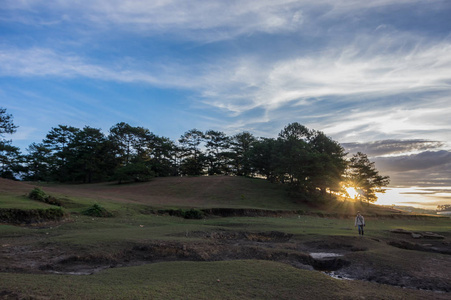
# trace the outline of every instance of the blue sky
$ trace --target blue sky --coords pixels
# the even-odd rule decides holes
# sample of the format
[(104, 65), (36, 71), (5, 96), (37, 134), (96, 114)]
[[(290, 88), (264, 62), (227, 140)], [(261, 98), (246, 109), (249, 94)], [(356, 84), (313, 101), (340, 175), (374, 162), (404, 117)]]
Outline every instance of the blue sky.
[(381, 173), (392, 176), (392, 188), (412, 189), (404, 194), (422, 197), (405, 200), (406, 204), (426, 203), (431, 207), (438, 203), (451, 202), (451, 56), (451, 1), (388, 0), (244, 1), (181, 1), (169, 0), (139, 1), (121, 0), (55, 1), (2, 0), (0, 11), (0, 105), (13, 115), (18, 131), (9, 138), (24, 151), (31, 142), (40, 142), (51, 128), (60, 124), (78, 127), (91, 126), (106, 131), (120, 121), (147, 128), (156, 134), (176, 140), (186, 131), (195, 128), (202, 130), (215, 129), (230, 135), (245, 131), (264, 137), (275, 137), (286, 124), (298, 122), (312, 129), (321, 130), (353, 152), (363, 150), (374, 160)]

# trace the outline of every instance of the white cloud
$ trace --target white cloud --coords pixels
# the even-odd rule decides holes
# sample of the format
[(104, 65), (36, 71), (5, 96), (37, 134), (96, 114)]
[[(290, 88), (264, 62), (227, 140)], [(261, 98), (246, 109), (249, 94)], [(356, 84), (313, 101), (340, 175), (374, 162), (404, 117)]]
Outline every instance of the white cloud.
[[(56, 20), (69, 20), (75, 23), (87, 23), (99, 30), (112, 29), (128, 30), (145, 34), (159, 33), (163, 32), (194, 40), (219, 40), (228, 39), (240, 35), (261, 32), (271, 33), (296, 30), (303, 22), (302, 11), (295, 8), (302, 4), (294, 0), (264, 1), (184, 1), (170, 0), (148, 1), (124, 0), (92, 0), (75, 4), (67, 1), (6, 1), (5, 11), (9, 11), (9, 20), (29, 24), (46, 22), (50, 24)], [(35, 17), (36, 13), (47, 11), (47, 21), (42, 20), (43, 16)], [(29, 18), (22, 18), (24, 13), (28, 14)]]
[[(274, 0), (270, 1), (264, 0), (231, 1), (213, 0), (209, 1), (201, 0), (159, 0), (151, 1), (129, 0), (98, 0), (84, 1), (40, 0), (5, 0), (2, 4), (4, 12), (2, 19), (28, 24), (45, 25), (56, 25), (62, 22), (71, 22), (75, 24), (87, 24), (91, 30), (123, 30), (146, 35), (159, 34), (174, 34), (183, 39), (189, 39), (199, 41), (215, 41), (229, 39), (239, 36), (244, 36), (262, 32), (271, 34), (307, 30), (304, 26), (308, 23), (308, 30), (317, 27), (318, 22), (330, 19), (345, 18), (361, 18), (371, 10), (382, 8), (389, 8), (395, 5), (400, 6), (427, 5), (426, 9), (431, 9), (435, 6), (426, 4), (420, 0), (399, 0), (395, 2), (388, 0), (361, 1), (357, 0)], [(436, 6), (444, 0), (435, 2)]]
[[(438, 139), (451, 126), (445, 116), (450, 113), (449, 96), (442, 95), (451, 90), (451, 43), (449, 39), (435, 40), (429, 36), (402, 32), (380, 23), (372, 32), (351, 34), (344, 40), (334, 39), (323, 44), (314, 51), (303, 51), (301, 42), (298, 50), (286, 56), (282, 54), (264, 55), (255, 51), (233, 56), (225, 51), (219, 59), (207, 56), (200, 62), (148, 60), (144, 61), (127, 57), (107, 62), (87, 57), (58, 45), (53, 48), (40, 45), (26, 49), (0, 46), (0, 76), (25, 77), (87, 78), (107, 81), (145, 84), (157, 87), (187, 89), (193, 92), (198, 101), (236, 118), (258, 109), (260, 116), (250, 117), (267, 121), (283, 114), (287, 120), (299, 117), (308, 118), (312, 126), (349, 141), (354, 132), (367, 133), (369, 137), (391, 135), (401, 139), (406, 132), (438, 133), (431, 139)], [(10, 20), (18, 11), (17, 16), (39, 16), (39, 24), (57, 22), (85, 23), (99, 30), (118, 29), (140, 34), (176, 34), (179, 38), (206, 41), (230, 39), (239, 36), (251, 36), (256, 33), (290, 33), (294, 39), (323, 21), (353, 14), (364, 14), (372, 9), (394, 5), (392, 1), (385, 0), (371, 1), (290, 1), (188, 1), (162, 0), (158, 1), (96, 0), (74, 4), (66, 1), (23, 1), (6, 1), (4, 11), (8, 11)], [(349, 111), (333, 112), (319, 107), (337, 101)], [(407, 107), (397, 96), (417, 94), (416, 98), (410, 98)], [(397, 1), (396, 5), (422, 3), (416, 0)], [(431, 98), (425, 96), (428, 92), (440, 93)], [(393, 103), (379, 101), (392, 96)], [(42, 14), (44, 8), (50, 12)], [(254, 122), (243, 120), (243, 124)]]
[[(258, 106), (273, 109), (294, 101), (305, 103), (305, 99), (320, 97), (360, 95), (364, 98), (417, 92), (450, 90), (451, 43), (446, 41), (433, 45), (427, 45), (415, 48), (406, 52), (401, 51), (384, 53), (382, 49), (387, 45), (385, 39), (379, 40), (374, 40), (371, 52), (366, 51), (361, 41), (353, 45), (325, 51), (312, 56), (302, 56), (297, 58), (270, 62), (263, 62), (241, 59), (236, 65), (229, 63), (227, 71), (213, 72), (205, 74), (206, 80), (215, 83), (208, 85), (209, 89), (205, 91), (205, 95), (226, 95), (229, 100), (227, 104), (221, 103), (221, 107), (230, 106), (234, 112)], [(247, 104), (240, 108), (240, 99), (252, 99), (253, 105)]]
[(0, 48), (0, 75), (8, 77), (44, 77), (73, 78), (82, 77), (109, 81), (128, 82), (144, 82), (154, 85), (164, 85), (166, 84), (151, 74), (137, 70), (124, 69), (120, 62), (116, 68), (112, 67), (88, 62), (87, 59), (71, 53), (58, 53), (52, 49), (42, 48), (19, 49), (17, 48)]
[(444, 143), (436, 141), (415, 139), (407, 140), (395, 140), (391, 139), (389, 140), (383, 140), (365, 143), (342, 143), (342, 146), (351, 154), (359, 152), (363, 152), (371, 157), (392, 157), (402, 155), (417, 154), (429, 150), (435, 150), (439, 149), (444, 146)]
[[(231, 58), (194, 65), (182, 65), (177, 63), (145, 62), (126, 60), (106, 64), (88, 62), (88, 60), (71, 53), (58, 53), (52, 49), (33, 48), (24, 50), (13, 48), (0, 48), (0, 74), (4, 76), (27, 76), (85, 77), (108, 81), (129, 82), (141, 82), (156, 86), (192, 89), (204, 97), (205, 102), (220, 109), (239, 114), (258, 107), (269, 110), (273, 110), (289, 103), (297, 103), (301, 105), (309, 105), (306, 99), (313, 98), (362, 96), (354, 99), (366, 99), (401, 94), (436, 91), (446, 91), (451, 89), (451, 42), (445, 41), (431, 45), (418, 46), (406, 51), (396, 44), (397, 51), (392, 52), (382, 51), (387, 45), (386, 38), (373, 39), (373, 44), (369, 50), (364, 48), (365, 42), (369, 37), (357, 38), (353, 45), (346, 45), (336, 49), (324, 51), (314, 55), (305, 55), (285, 60), (263, 61), (264, 58), (253, 57), (246, 53), (243, 57)], [(390, 113), (393, 124), (385, 123), (381, 130), (402, 129), (401, 123), (407, 119), (400, 117), (408, 110), (411, 117), (409, 128), (413, 126), (413, 118), (422, 118), (426, 115), (433, 116), (446, 108), (441, 107), (435, 108), (430, 99), (427, 106), (432, 107), (427, 111), (401, 107)]]

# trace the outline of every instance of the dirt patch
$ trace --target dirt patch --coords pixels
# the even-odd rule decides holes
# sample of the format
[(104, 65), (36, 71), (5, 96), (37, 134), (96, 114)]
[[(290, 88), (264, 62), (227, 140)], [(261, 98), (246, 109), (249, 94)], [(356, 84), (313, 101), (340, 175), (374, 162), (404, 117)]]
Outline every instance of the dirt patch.
[[(354, 252), (350, 253), (346, 256), (349, 261), (351, 261), (351, 265), (342, 268), (334, 273), (344, 278), (348, 278), (368, 281), (408, 288), (430, 290), (440, 292), (451, 292), (451, 259), (450, 255), (431, 250), (430, 245), (426, 246), (415, 245), (412, 243), (402, 240), (395, 240), (390, 240), (376, 242), (380, 245), (369, 245), (369, 253), (363, 252)], [(395, 246), (398, 250), (391, 250), (387, 247)], [(442, 252), (449, 253), (450, 247), (445, 245), (448, 248)]]
[(62, 220), (68, 216), (64, 211), (59, 208), (37, 209), (30, 209), (26, 210), (20, 209), (10, 209), (0, 209), (0, 223), (6, 223), (18, 225), (21, 224), (28, 224), (26, 225), (34, 224), (50, 222), (57, 222)]
[(402, 249), (419, 251), (426, 252), (430, 252), (451, 255), (451, 243), (447, 240), (447, 236), (449, 236), (449, 233), (445, 233), (441, 234), (430, 232), (414, 232), (402, 229), (395, 229), (390, 231), (391, 235), (390, 239), (387, 243), (392, 246)]
[(178, 236), (193, 237), (200, 238), (216, 240), (244, 240), (258, 242), (268, 242), (275, 243), (288, 242), (294, 235), (276, 231), (255, 233), (251, 232), (230, 231), (224, 230), (220, 230), (218, 231), (214, 231), (208, 232), (200, 231), (192, 232), (181, 234), (175, 235)]
[(250, 259), (277, 261), (288, 264), (298, 268), (311, 270), (334, 271), (350, 264), (350, 262), (342, 258), (315, 259), (307, 253), (293, 251), (250, 244), (244, 245), (233, 244), (201, 243), (190, 243), (168, 242), (154, 242), (150, 244), (137, 245), (112, 259), (108, 258), (89, 255), (85, 256), (71, 256), (56, 262), (40, 266), (39, 270), (49, 272), (67, 274), (77, 274), (81, 275), (92, 274), (107, 268), (130, 266), (167, 261), (216, 261)]
[(9, 300), (26, 299), (24, 298), (23, 298), (18, 294), (14, 292), (6, 290), (0, 290), (0, 299)]
[(444, 242), (440, 243), (415, 243), (403, 240), (392, 240), (394, 241), (389, 241), (388, 244), (395, 247), (408, 250), (412, 250), (428, 252), (433, 252), (451, 255), (451, 248), (449, 244), (449, 243)]
[(289, 215), (300, 214), (296, 211), (278, 210), (251, 209), (244, 209), (222, 208), (213, 208), (209, 209), (201, 209), (207, 215), (213, 216), (228, 217), (277, 217)]
[[(0, 272), (50, 273), (80, 275), (92, 274), (108, 268), (113, 268), (171, 261), (218, 261), (250, 259), (275, 261), (288, 264), (301, 269), (333, 272), (336, 277), (370, 281), (379, 283), (411, 288), (418, 288), (451, 293), (451, 276), (448, 271), (451, 267), (451, 256), (439, 253), (424, 257), (420, 251), (414, 250), (397, 250), (402, 256), (404, 251), (410, 256), (417, 258), (421, 257), (421, 262), (406, 269), (374, 257), (374, 252), (390, 249), (390, 240), (377, 240), (356, 237), (332, 236), (321, 237), (297, 236), (278, 231), (264, 232), (251, 232), (231, 230), (215, 230), (178, 233), (185, 238), (178, 241), (152, 241), (131, 245), (115, 253), (99, 254), (88, 253), (89, 249), (81, 250), (62, 250), (52, 244), (38, 249), (25, 244), (15, 245), (4, 244), (0, 249)], [(311, 253), (333, 253), (333, 255), (311, 255)]]
[(345, 258), (321, 259), (316, 259), (310, 256), (308, 252), (299, 251), (297, 243), (290, 241), (293, 235), (280, 232), (251, 232), (229, 231), (220, 230), (209, 232), (190, 232), (189, 237), (196, 238), (196, 242), (190, 241), (185, 242), (173, 241), (156, 241), (132, 246), (117, 253), (107, 254), (86, 254), (63, 252), (55, 247), (36, 249), (26, 245), (18, 246), (3, 245), (2, 250), (2, 257), (0, 267), (0, 271), (7, 272), (28, 272), (33, 273), (46, 272), (70, 274), (92, 274), (107, 268), (137, 265), (156, 262), (169, 261), (216, 261), (246, 259), (268, 260), (286, 263), (299, 268), (311, 270), (315, 269), (322, 270), (336, 270), (350, 263)]

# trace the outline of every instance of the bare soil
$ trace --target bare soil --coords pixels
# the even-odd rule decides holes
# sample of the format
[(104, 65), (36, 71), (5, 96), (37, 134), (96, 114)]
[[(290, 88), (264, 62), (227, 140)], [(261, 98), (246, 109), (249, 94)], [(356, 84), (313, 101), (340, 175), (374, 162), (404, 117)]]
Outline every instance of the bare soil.
[[(451, 293), (451, 247), (448, 240), (429, 240), (418, 249), (410, 250), (399, 248), (398, 244), (394, 245), (393, 241), (414, 243), (408, 236), (392, 234), (388, 240), (383, 240), (360, 237), (331, 236), (324, 238), (301, 237), (275, 231), (256, 233), (239, 231), (219, 230), (211, 232), (192, 232), (180, 234), (194, 239), (194, 241), (151, 241), (140, 244), (135, 244), (116, 253), (105, 255), (94, 254), (67, 249), (60, 249), (54, 245), (41, 248), (35, 248), (25, 240), (15, 239), (14, 244), (2, 243), (0, 250), (0, 272), (47, 273), (82, 275), (92, 274), (105, 269), (168, 261), (216, 261), (246, 259), (268, 260), (282, 262), (302, 269), (332, 272), (336, 278), (363, 280), (409, 288), (437, 291)], [(398, 251), (406, 251), (405, 255), (414, 258), (421, 258), (421, 262), (413, 261), (410, 267), (401, 267), (395, 264), (386, 263), (373, 257), (373, 253), (384, 247)], [(314, 258), (310, 253), (331, 253), (330, 257)], [(425, 253), (435, 253), (440, 256), (424, 256)]]

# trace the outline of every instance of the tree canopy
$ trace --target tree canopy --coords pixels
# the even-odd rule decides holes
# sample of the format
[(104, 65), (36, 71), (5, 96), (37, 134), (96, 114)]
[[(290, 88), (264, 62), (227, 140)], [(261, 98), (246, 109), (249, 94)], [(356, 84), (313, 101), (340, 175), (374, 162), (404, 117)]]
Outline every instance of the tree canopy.
[(41, 143), (33, 143), (27, 149), (28, 153), (24, 155), (8, 141), (3, 139), (3, 135), (13, 133), (17, 127), (12, 123), (12, 116), (7, 114), (5, 108), (0, 111), (0, 176), (11, 178), (22, 178), (26, 180), (36, 180), (87, 183), (114, 180), (120, 182), (145, 181), (155, 177), (193, 175), (207, 175), (224, 174), (265, 178), (270, 181), (285, 184), (295, 193), (312, 197), (343, 193), (343, 181), (362, 191), (361, 195), (367, 202), (375, 201), (377, 192), (383, 192), (389, 181), (389, 177), (379, 175), (374, 165), (364, 153), (357, 153), (349, 159), (342, 146), (320, 131), (310, 129), (305, 126), (295, 122), (284, 127), (276, 138), (255, 137), (250, 132), (243, 132), (228, 137), (224, 132), (212, 130), (203, 131), (196, 129), (187, 130), (176, 143), (168, 138), (159, 136), (142, 127), (135, 127), (123, 122), (112, 126), (107, 135), (100, 129), (87, 126), (82, 129), (66, 125), (59, 125), (51, 129)]
[(387, 190), (383, 187), (386, 187), (390, 181), (388, 176), (384, 176), (380, 175), (375, 166), (375, 163), (370, 161), (366, 154), (359, 152), (356, 154), (354, 154), (350, 160), (348, 171), (348, 181), (358, 192), (360, 197), (369, 202), (375, 202), (377, 199), (376, 192), (383, 193)]
[(14, 124), (12, 115), (7, 113), (5, 109), (0, 107), (0, 177), (14, 179), (16, 174), (22, 170), (21, 161), (20, 149), (12, 145), (12, 141), (5, 139), (5, 135), (14, 133), (18, 127)]

